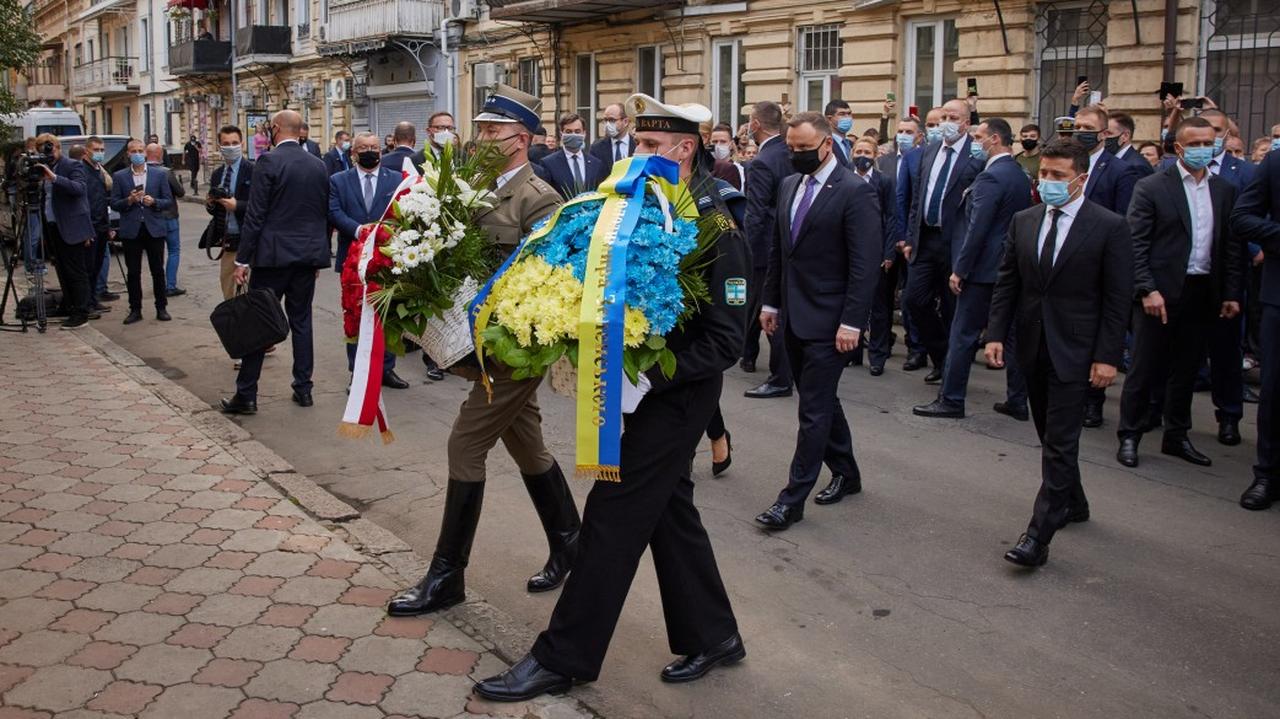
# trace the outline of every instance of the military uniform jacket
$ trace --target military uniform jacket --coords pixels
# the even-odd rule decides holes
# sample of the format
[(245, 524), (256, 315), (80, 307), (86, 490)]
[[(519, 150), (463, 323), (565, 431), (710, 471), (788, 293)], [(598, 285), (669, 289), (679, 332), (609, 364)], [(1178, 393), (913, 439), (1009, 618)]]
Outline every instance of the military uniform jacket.
[(478, 223), (488, 234), (491, 241), (498, 245), (504, 256), (512, 252), (523, 237), (530, 233), (535, 223), (550, 214), (561, 201), (561, 196), (553, 187), (535, 174), (532, 163), (527, 163), (507, 182), (495, 192), (498, 200), (494, 208), (483, 213), (477, 219)]

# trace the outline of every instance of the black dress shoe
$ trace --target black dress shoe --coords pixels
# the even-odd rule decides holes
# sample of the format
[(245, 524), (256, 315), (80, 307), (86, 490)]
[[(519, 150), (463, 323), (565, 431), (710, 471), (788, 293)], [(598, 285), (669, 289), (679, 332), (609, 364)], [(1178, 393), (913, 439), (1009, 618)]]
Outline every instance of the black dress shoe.
[(877, 377), (883, 375), (885, 370), (883, 365), (871, 365), (869, 369), (870, 376)]
[(1028, 421), (1030, 418), (1028, 409), (1024, 406), (1018, 407), (1005, 402), (998, 402), (993, 405), (993, 410), (998, 413), (1008, 416), (1016, 420), (1024, 422)]
[(1238, 420), (1228, 418), (1219, 421), (1218, 440), (1221, 444), (1228, 446), (1235, 446), (1241, 444), (1241, 436), (1239, 431)]
[(230, 414), (251, 415), (256, 414), (257, 409), (256, 400), (252, 400), (246, 399), (237, 394), (229, 398), (220, 399), (220, 408), (223, 413)]
[(921, 405), (913, 407), (913, 414), (924, 417), (937, 418), (963, 418), (965, 414), (963, 407), (956, 405), (939, 398), (927, 404)]
[(186, 290), (182, 288), (178, 287), (174, 287), (166, 290), (166, 297), (174, 297), (181, 296), (186, 294)]
[(474, 692), (487, 700), (498, 702), (516, 702), (525, 701), (549, 693), (562, 693), (570, 689), (573, 683), (571, 678), (552, 671), (542, 666), (531, 654), (528, 654), (515, 665), (499, 675), (482, 680), (474, 685)]
[(1088, 506), (1072, 508), (1068, 512), (1064, 520), (1063, 526), (1076, 523), (1084, 523), (1090, 521), (1090, 510)]
[(434, 360), (429, 357), (424, 350), (422, 356), (423, 362), (426, 367), (426, 374), (428, 379), (434, 381), (441, 381), (445, 379), (445, 374)]
[(307, 391), (297, 391), (295, 390), (292, 395), (292, 401), (301, 407), (310, 407), (314, 404), (311, 392)]
[(171, 315), (167, 311), (166, 309), (161, 308), (156, 310), (156, 319), (159, 321), (171, 321), (172, 319)]
[(819, 505), (831, 505), (839, 502), (846, 496), (861, 493), (861, 477), (848, 478), (840, 474), (834, 474), (828, 486), (815, 495), (814, 502)]
[(756, 517), (755, 521), (770, 530), (784, 530), (803, 520), (803, 506), (794, 507), (780, 503), (776, 503), (767, 510)]
[(138, 322), (142, 320), (142, 315), (140, 311), (131, 310), (121, 324), (128, 325)]
[(401, 378), (393, 370), (389, 369), (384, 371), (381, 381), (382, 386), (394, 389), (404, 389), (409, 388), (410, 384)]
[(1243, 400), (1245, 403), (1256, 404), (1260, 403), (1260, 397), (1257, 391), (1251, 386), (1245, 384), (1243, 394)]
[(1084, 412), (1082, 426), (1086, 428), (1095, 428), (1100, 427), (1103, 423), (1102, 406), (1092, 403), (1087, 403), (1084, 408)]
[(1137, 437), (1126, 437), (1121, 439), (1116, 455), (1117, 461), (1124, 466), (1132, 468), (1138, 466), (1139, 462), (1138, 453), (1138, 447), (1139, 441)]
[(1004, 554), (1005, 560), (1017, 565), (1025, 567), (1036, 567), (1043, 566), (1047, 561), (1049, 550), (1048, 545), (1040, 542), (1024, 533), (1015, 546)]
[(1241, 507), (1250, 510), (1256, 511), (1268, 509), (1276, 499), (1280, 499), (1280, 486), (1265, 478), (1256, 478), (1251, 485), (1242, 495), (1239, 502)]
[(759, 386), (743, 393), (746, 398), (770, 398), (787, 397), (792, 396), (793, 390), (791, 386), (780, 386), (771, 384), (767, 382)]
[(724, 460), (720, 461), (713, 460), (712, 465), (713, 477), (719, 476), (725, 472), (729, 468), (732, 463), (732, 445), (730, 433), (726, 429), (724, 437), (727, 447), (727, 452)]
[(924, 380), (926, 384), (939, 384), (942, 379), (942, 369), (935, 366), (926, 376)]
[(96, 313), (106, 313), (111, 311), (113, 309), (108, 305), (102, 304), (101, 302), (97, 302), (90, 306), (89, 310)]
[(928, 365), (928, 360), (927, 355), (920, 353), (910, 353), (903, 366), (903, 370), (909, 372), (921, 369)]
[(717, 666), (736, 663), (745, 658), (746, 652), (740, 635), (737, 633), (709, 650), (681, 658), (667, 665), (661, 672), (662, 681), (670, 683), (690, 682), (701, 678)]
[(756, 362), (752, 360), (743, 359), (738, 363), (741, 370), (748, 373), (752, 373), (756, 372)]
[(105, 302), (117, 301), (116, 300), (120, 299), (120, 294), (108, 291), (107, 292), (103, 292), (98, 295), (98, 300)]
[(1212, 460), (1197, 450), (1187, 438), (1173, 441), (1165, 441), (1162, 445), (1161, 452), (1167, 455), (1177, 457), (1195, 465), (1208, 467), (1212, 465)]

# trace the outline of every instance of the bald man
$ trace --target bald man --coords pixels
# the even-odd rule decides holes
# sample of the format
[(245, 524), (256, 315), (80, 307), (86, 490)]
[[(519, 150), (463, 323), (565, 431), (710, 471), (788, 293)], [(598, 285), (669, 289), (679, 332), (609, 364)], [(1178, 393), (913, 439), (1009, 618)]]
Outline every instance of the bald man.
[[(187, 292), (177, 285), (177, 274), (179, 266), (181, 250), (179, 212), (177, 201), (160, 212), (166, 223), (166, 247), (167, 253), (165, 269), (166, 285), (166, 297), (174, 297), (183, 295)], [(177, 179), (173, 172), (164, 167), (165, 151), (164, 147), (158, 143), (148, 144), (145, 150), (147, 165), (164, 170), (174, 199), (185, 197), (185, 189), (181, 181)]]

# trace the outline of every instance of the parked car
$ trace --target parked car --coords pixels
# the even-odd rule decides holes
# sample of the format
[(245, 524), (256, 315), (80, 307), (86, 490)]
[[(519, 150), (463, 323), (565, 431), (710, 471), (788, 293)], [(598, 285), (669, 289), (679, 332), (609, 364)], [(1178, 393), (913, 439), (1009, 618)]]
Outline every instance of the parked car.
[(84, 126), (79, 114), (70, 108), (32, 108), (22, 113), (0, 116), (0, 124), (7, 126), (9, 135), (6, 139), (19, 141), (45, 133), (49, 133), (60, 137), (84, 134)]

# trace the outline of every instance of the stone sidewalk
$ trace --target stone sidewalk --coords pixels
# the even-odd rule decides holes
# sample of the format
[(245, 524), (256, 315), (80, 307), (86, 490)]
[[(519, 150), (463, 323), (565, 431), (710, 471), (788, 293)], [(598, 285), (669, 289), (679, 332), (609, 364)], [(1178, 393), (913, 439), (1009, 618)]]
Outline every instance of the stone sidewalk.
[(227, 442), (239, 428), (210, 411), (196, 412), (179, 389), (91, 329), (64, 333), (52, 327), (47, 334), (0, 334), (0, 563), (0, 718), (326, 718), (510, 716), (552, 719), (594, 716), (571, 698), (547, 698), (520, 705), (493, 705), (471, 697), (472, 680), (501, 670), (506, 665), (482, 636), (447, 617), (396, 619), (385, 617), (382, 606), (404, 579), (387, 561), (352, 548), (346, 527), (322, 524), (297, 506), (314, 504), (322, 518), (351, 520), (359, 514), (325, 494), (255, 442)]

